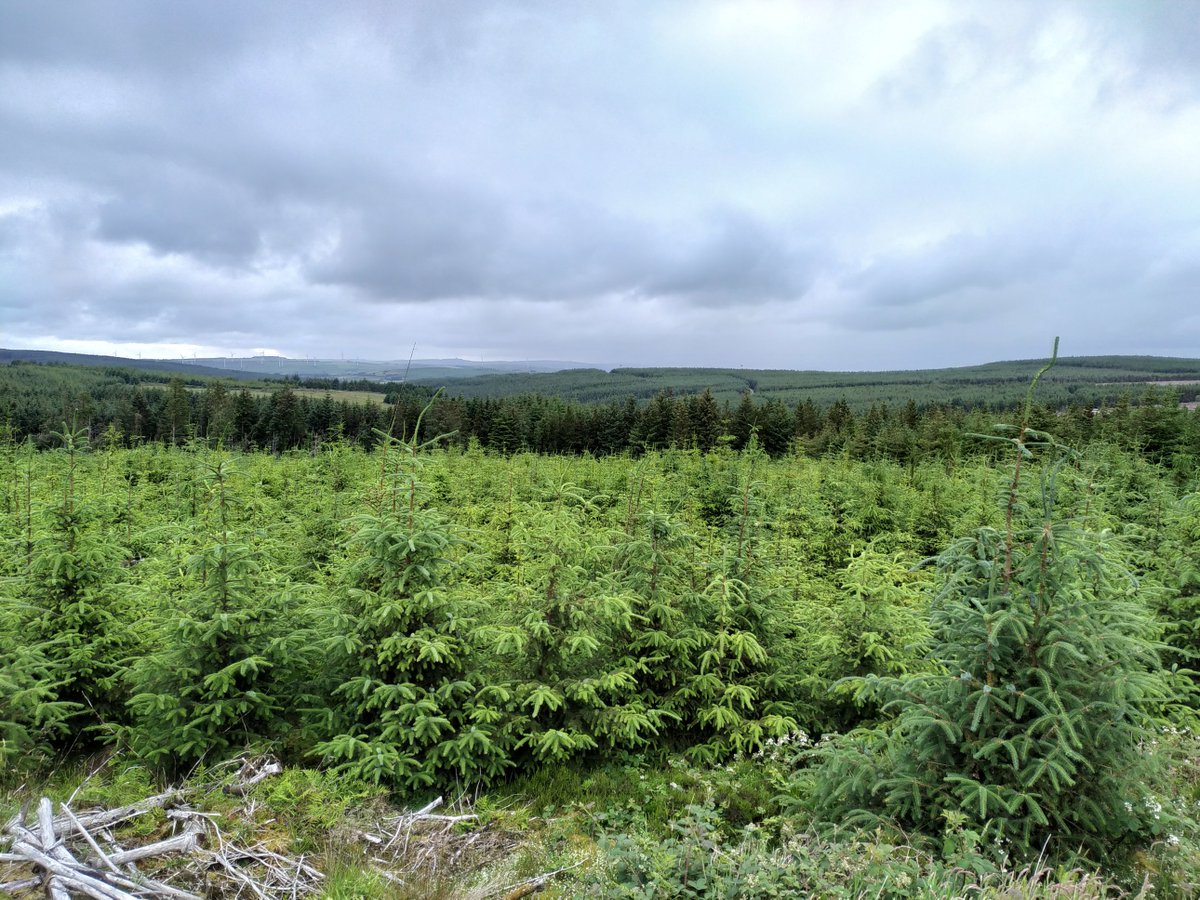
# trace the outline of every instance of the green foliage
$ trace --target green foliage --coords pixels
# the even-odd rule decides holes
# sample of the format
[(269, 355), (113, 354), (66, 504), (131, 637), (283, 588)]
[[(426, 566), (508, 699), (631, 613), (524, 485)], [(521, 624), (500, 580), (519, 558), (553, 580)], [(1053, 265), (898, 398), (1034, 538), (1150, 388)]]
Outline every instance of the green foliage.
[(306, 692), (301, 686), (308, 677), (312, 638), (293, 589), (262, 569), (258, 554), (247, 545), (232, 540), (228, 527), (230, 465), (219, 458), (205, 469), (220, 527), (216, 538), (188, 560), (183, 597), (171, 611), (163, 643), (133, 665), (129, 673), (131, 696), (128, 703), (133, 722), (124, 735), (135, 751), (146, 758), (176, 767), (203, 758), (218, 758), (247, 744), (284, 734)]
[[(271, 445), (267, 396), (209, 390), (188, 400), (193, 438), (170, 448), (132, 426), (138, 415), (159, 426), (167, 392), (146, 385), (147, 406), (90, 449), (73, 431), (20, 446), (21, 424), (0, 433), (0, 763), (22, 771), (77, 748), (80, 728), (98, 725), (166, 767), (214, 763), (253, 743), (295, 760), (316, 746), (333, 768), (280, 777), (269, 805), (314, 853), (340, 809), (333, 795), (362, 778), (408, 794), (491, 783), (490, 816), (539, 830), (543, 819), (602, 818), (607, 848), (625, 834), (627, 874), (614, 888), (604, 868), (571, 870), (592, 893), (643, 890), (704, 874), (713, 893), (726, 883), (788, 886), (792, 895), (885, 896), (904, 876), (916, 896), (1025, 888), (1004, 865), (1051, 833), (1052, 876), (1067, 878), (1073, 859), (1056, 851), (1109, 844), (1114, 873), (1134, 889), (1144, 871), (1169, 895), (1195, 871), (1188, 813), (1199, 799), (1179, 731), (1195, 714), (1195, 695), (1166, 692), (1164, 663), (1195, 668), (1196, 481), (1183, 464), (1191, 421), (1165, 405), (1061, 416), (1031, 402), (1029, 428), (1001, 436), (1022, 458), (1017, 484), (997, 465), (1003, 445), (964, 433), (987, 429), (980, 413), (845, 403), (797, 410), (789, 452), (771, 457), (764, 376), (741, 435), (724, 434), (736, 407), (666, 393), (645, 408), (616, 402), (587, 410), (544, 398), (441, 402), (423, 415), (418, 395), (396, 392), (392, 427), (361, 441), (336, 438), (341, 406), (327, 402), (300, 449), (276, 454), (214, 451), (210, 441)], [(784, 791), (779, 760), (812, 735), (864, 725), (873, 726), (824, 743)], [(1062, 458), (1031, 430), (1041, 424), (1079, 436), (1085, 451)], [(832, 839), (807, 830), (811, 816), (870, 827)], [(487, 431), (507, 409), (518, 440), (503, 454)], [(299, 418), (314, 411), (298, 388), (276, 408)], [(531, 876), (565, 864), (552, 854), (522, 856)], [(615, 456), (636, 432), (664, 448)], [(783, 791), (792, 812), (780, 819), (772, 798)], [(522, 446), (579, 453), (560, 457), (519, 451)], [(696, 843), (714, 845), (702, 865)], [(1025, 795), (1047, 816), (1040, 826)]]
[(500, 598), (508, 621), (489, 630), (495, 653), (516, 678), (506, 683), (515, 703), (515, 716), (506, 726), (523, 758), (539, 763), (561, 761), (593, 751), (643, 746), (660, 729), (664, 713), (636, 693), (638, 671), (630, 658), (614, 651), (626, 640), (634, 621), (634, 606), (607, 577), (612, 555), (604, 533), (587, 520), (594, 507), (575, 485), (568, 483), (554, 486), (552, 505), (513, 530), (511, 548), (517, 573), (512, 596)]
[(10, 596), (0, 596), (0, 771), (19, 764), (37, 763), (45, 760), (54, 742), (68, 733), (70, 720), (80, 707), (72, 702), (58, 699), (64, 681), (59, 675), (63, 668), (46, 657), (40, 646), (27, 644), (26, 640), (10, 629), (12, 623), (18, 620), (21, 610)]
[(477, 682), (467, 665), (472, 649), (472, 610), (450, 597), (442, 586), (442, 572), (453, 538), (439, 515), (417, 507), (416, 438), (396, 450), (385, 448), (382, 471), (386, 477), (393, 456), (398, 456), (391, 506), (396, 509), (399, 485), (407, 475), (407, 512), (360, 516), (350, 545), (360, 555), (351, 562), (344, 576), (348, 619), (344, 636), (336, 639), (339, 650), (350, 660), (351, 676), (336, 690), (349, 727), (317, 746), (316, 751), (343, 771), (371, 781), (414, 790), (428, 787), (447, 777), (480, 782), (495, 778), (510, 764), (500, 738), (501, 705), (510, 700), (507, 690)]
[(907, 840), (903, 834), (881, 830), (831, 838), (785, 826), (777, 835), (766, 835), (755, 824), (736, 830), (708, 803), (688, 805), (663, 837), (624, 828), (610, 828), (604, 818), (598, 840), (603, 863), (587, 874), (576, 896), (619, 898), (771, 898), (814, 897), (862, 900), (869, 898), (956, 900), (961, 897), (1020, 898), (1103, 898), (1117, 886), (1090, 872), (1071, 866), (1012, 869), (992, 863), (981, 852), (977, 836), (957, 827), (947, 833), (954, 848), (938, 855), (922, 842)]
[(124, 552), (103, 529), (97, 507), (78, 498), (76, 474), (81, 455), (88, 448), (85, 434), (65, 428), (57, 437), (64, 443), (62, 453), (55, 458), (61, 468), (61, 496), (46, 504), (40, 529), (34, 534), (28, 571), (19, 590), (22, 601), (15, 617), (21, 621), (21, 632), (33, 655), (25, 657), (27, 667), (36, 657), (44, 657), (56, 675), (52, 696), (60, 711), (75, 710), (74, 729), (110, 722), (119, 706), (117, 683), (130, 637), (126, 631), (119, 564)]
[(1161, 721), (1155, 716), (1171, 693), (1160, 667), (1155, 625), (1122, 561), (1121, 549), (1111, 534), (1092, 532), (1073, 520), (1056, 518), (1055, 497), (1066, 458), (1055, 459), (1042, 470), (1036, 505), (1025, 508), (1019, 491), (1021, 467), (1036, 446), (1049, 446), (1043, 436), (1022, 425), (1011, 442), (1016, 450), (1013, 479), (1007, 500), (1006, 529), (983, 528), (953, 544), (936, 559), (939, 588), (933, 603), (928, 651), (933, 671), (898, 677), (872, 675), (854, 680), (858, 696), (881, 704), (895, 721), (850, 733), (832, 749), (818, 751), (822, 764), (811, 777), (811, 806), (826, 821), (868, 824), (883, 816), (933, 835), (954, 821), (1028, 859), (1053, 840), (1057, 849), (1084, 847), (1097, 856), (1119, 853), (1165, 830), (1170, 824), (1142, 800), (1162, 782), (1161, 760), (1145, 752)]
[(708, 584), (687, 613), (696, 629), (691, 663), (668, 705), (689, 732), (689, 756), (697, 761), (714, 762), (734, 753), (749, 753), (758, 750), (766, 739), (789, 733), (797, 728), (793, 702), (795, 677), (772, 650), (787, 637), (787, 628), (776, 608), (775, 597), (761, 585), (762, 563), (757, 551), (764, 515), (759, 492), (765, 486), (754, 477), (755, 467), (763, 461), (751, 438), (738, 475), (737, 489), (729, 500), (734, 514), (726, 527), (730, 537), (724, 557), (710, 567)]

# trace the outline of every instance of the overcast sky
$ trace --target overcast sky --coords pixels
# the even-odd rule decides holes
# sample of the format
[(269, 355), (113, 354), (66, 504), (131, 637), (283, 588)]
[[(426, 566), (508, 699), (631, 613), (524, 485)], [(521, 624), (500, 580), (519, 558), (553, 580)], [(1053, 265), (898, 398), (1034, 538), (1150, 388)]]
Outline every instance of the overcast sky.
[(394, 358), (449, 356), (495, 359), (565, 359), (598, 363), (853, 369), (938, 366), (1044, 356), (1058, 333), (1066, 355), (1121, 352), (1200, 357), (1200, 9), (1190, 0), (1038, 2), (561, 2), (33, 2), (0, 4), (0, 345), (151, 356), (281, 353), (288, 356)]

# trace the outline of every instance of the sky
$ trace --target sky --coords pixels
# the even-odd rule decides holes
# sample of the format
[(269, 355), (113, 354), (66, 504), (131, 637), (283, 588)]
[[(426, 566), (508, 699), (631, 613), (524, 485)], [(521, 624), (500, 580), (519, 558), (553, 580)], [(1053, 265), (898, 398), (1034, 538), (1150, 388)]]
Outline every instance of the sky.
[(906, 0), (902, 2), (649, 0), (505, 2), (104, 2), (0, 4), (0, 346), (153, 357), (279, 354), (293, 357), (400, 358), (557, 359), (605, 365), (670, 365), (837, 369), (924, 368), (1046, 356), (1056, 334), (1066, 355), (1121, 353), (1200, 357), (1200, 14), (1192, 0)]

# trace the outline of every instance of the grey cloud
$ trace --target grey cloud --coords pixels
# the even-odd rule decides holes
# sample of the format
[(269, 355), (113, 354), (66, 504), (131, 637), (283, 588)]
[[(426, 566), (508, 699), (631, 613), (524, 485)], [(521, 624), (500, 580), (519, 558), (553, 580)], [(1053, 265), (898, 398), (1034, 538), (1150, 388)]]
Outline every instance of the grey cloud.
[(844, 285), (862, 296), (867, 304), (874, 307), (902, 307), (970, 289), (996, 291), (1013, 284), (1031, 281), (1069, 264), (1072, 250), (1066, 235), (1030, 228), (1019, 234), (959, 233), (910, 253), (888, 257), (874, 262), (860, 272), (845, 279)]
[(679, 258), (656, 261), (645, 287), (646, 293), (689, 300), (707, 306), (737, 305), (798, 297), (811, 285), (816, 265), (812, 249), (794, 247), (786, 234), (771, 229), (742, 212), (721, 209), (706, 218), (698, 238), (686, 246)]
[[(1200, 14), (1187, 2), (1126, 3), (1121, 0), (1069, 0), (1056, 4), (1015, 1), (1001, 4), (982, 2), (953, 4), (951, 20), (928, 30), (899, 67), (879, 79), (875, 93), (886, 104), (912, 105), (935, 104), (962, 90), (983, 88), (993, 92), (1018, 86), (1065, 60), (1078, 67), (1083, 54), (1083, 70), (1076, 73), (1077, 86), (1089, 90), (1094, 103), (1107, 104), (1133, 93), (1139, 104), (1157, 106), (1168, 111), (1200, 101), (1200, 56), (1194, 51), (1200, 39)], [(1060, 47), (1047, 46), (1057, 30), (1068, 43)]]
[[(174, 4), (114, 2), (11, 4), (0, 14), (0, 290), (6, 335), (276, 346), (316, 355), (438, 340), (440, 349), (604, 360), (787, 364), (845, 339), (863, 348), (859, 364), (896, 363), (882, 335), (902, 330), (914, 352), (951, 343), (961, 353), (1019, 356), (1024, 327), (1005, 324), (1006, 347), (971, 335), (1001, 328), (995, 308), (1038, 309), (1039, 297), (1062, 297), (1061, 320), (1101, 342), (1122, 331), (1146, 348), (1170, 318), (1172, 341), (1200, 343), (1190, 309), (1200, 185), (1177, 157), (1196, 142), (1176, 106), (1135, 103), (1147, 138), (1119, 129), (1131, 104), (1074, 112), (1080, 124), (1048, 149), (984, 120), (987, 108), (1009, 102), (1037, 66), (1059, 76), (1063, 60), (1032, 53), (1049, 24), (1073, 16), (1081, 25), (1074, 85), (1123, 98), (1159, 93), (1183, 104), (1196, 81), (1195, 25), (1171, 3), (1145, 9), (1084, 3), (953, 3), (912, 10), (907, 47), (862, 14), (852, 28), (824, 23), (803, 4), (736, 8), (739, 24), (762, 16), (761, 26), (730, 34), (729, 8), (714, 4), (334, 4), (293, 2)], [(1059, 108), (1050, 96), (1029, 121), (1050, 120)], [(855, 29), (871, 31), (861, 47), (846, 39)], [(952, 236), (915, 247), (920, 233)], [(1088, 310), (1104, 310), (1104, 326), (1088, 321)], [(1131, 312), (1132, 297), (1155, 319)], [(882, 2), (873, 12), (901, 15)]]
[(447, 189), (440, 191), (415, 188), (392, 195), (387, 202), (343, 217), (336, 249), (325, 259), (313, 262), (309, 270), (316, 282), (356, 286), (380, 300), (432, 301), (471, 296), (567, 300), (612, 293), (657, 297), (674, 297), (703, 305), (757, 303), (802, 292), (809, 282), (812, 263), (790, 247), (786, 238), (744, 213), (721, 209), (693, 221), (654, 223), (624, 217), (585, 203), (561, 205)]
[(104, 240), (143, 242), (159, 253), (184, 253), (220, 264), (231, 262), (244, 264), (255, 257), (261, 249), (261, 230), (264, 222), (274, 217), (270, 210), (263, 210), (253, 197), (234, 183), (197, 177), (195, 173), (180, 170), (165, 177), (149, 178), (135, 188), (122, 191), (104, 202), (99, 209), (98, 237)]

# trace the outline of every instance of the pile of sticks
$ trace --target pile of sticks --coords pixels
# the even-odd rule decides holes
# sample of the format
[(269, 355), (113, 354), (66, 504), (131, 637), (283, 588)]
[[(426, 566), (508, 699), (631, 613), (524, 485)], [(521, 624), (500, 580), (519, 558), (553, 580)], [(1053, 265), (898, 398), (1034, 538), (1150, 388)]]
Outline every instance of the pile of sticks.
[[(74, 812), (67, 803), (59, 804), (57, 814), (50, 798), (41, 798), (31, 819), (29, 803), (0, 830), (0, 877), (6, 870), (18, 879), (0, 883), (0, 896), (39, 892), (52, 900), (83, 896), (106, 900), (143, 900), (148, 897), (199, 900), (210, 894), (266, 898), (303, 896), (317, 891), (324, 876), (303, 859), (283, 856), (260, 844), (244, 847), (228, 839), (219, 826), (220, 815), (188, 808), (184, 790), (174, 789), (116, 809)], [(119, 846), (113, 832), (120, 826), (154, 809), (162, 809), (173, 833), (162, 840), (126, 849)], [(238, 781), (223, 788), (230, 795), (245, 797), (253, 785), (282, 770), (278, 763), (248, 761), (238, 774)], [(172, 866), (173, 885), (148, 877), (135, 866), (140, 860), (176, 856)], [(201, 890), (202, 895), (182, 888), (180, 884)]]
[[(140, 874), (134, 865), (135, 861), (169, 853), (187, 853), (197, 850), (203, 829), (202, 819), (192, 819), (173, 837), (147, 845), (126, 850), (114, 848), (110, 828), (162, 805), (176, 796), (175, 792), (167, 792), (121, 808), (76, 814), (67, 804), (61, 804), (56, 817), (51, 799), (43, 797), (38, 804), (34, 822), (28, 822), (28, 806), (4, 826), (3, 837), (11, 843), (7, 852), (0, 852), (0, 862), (31, 865), (35, 873), (32, 877), (0, 885), (0, 892), (15, 893), (42, 888), (52, 900), (64, 900), (79, 895), (107, 900), (135, 900), (149, 896), (202, 900), (199, 896), (147, 878)], [(103, 850), (97, 837), (111, 845), (109, 850)]]

